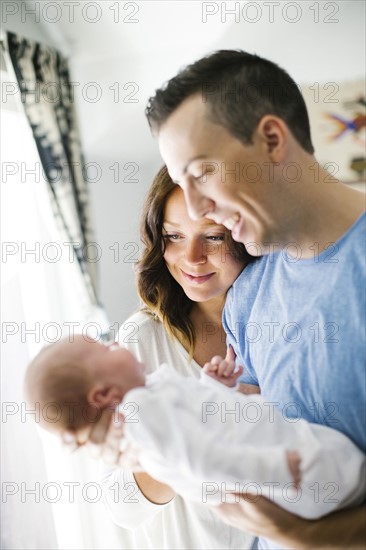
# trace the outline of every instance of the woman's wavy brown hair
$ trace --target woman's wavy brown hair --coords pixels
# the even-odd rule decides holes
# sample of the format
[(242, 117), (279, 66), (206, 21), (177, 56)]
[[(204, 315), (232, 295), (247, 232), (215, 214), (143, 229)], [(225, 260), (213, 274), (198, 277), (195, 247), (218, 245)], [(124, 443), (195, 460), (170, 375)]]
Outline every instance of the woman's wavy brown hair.
[[(136, 265), (138, 293), (145, 306), (144, 311), (162, 322), (169, 335), (178, 339), (189, 352), (192, 359), (195, 346), (195, 335), (193, 325), (190, 319), (190, 314), (195, 303), (185, 293), (182, 288), (171, 275), (167, 267), (163, 256), (165, 251), (165, 241), (162, 234), (163, 226), (165, 205), (170, 194), (176, 187), (169, 175), (166, 166), (163, 166), (154, 178), (152, 185), (145, 199), (141, 220), (140, 231), (141, 240), (144, 246), (141, 259)], [(242, 260), (246, 264), (254, 259), (247, 252), (243, 244), (233, 241), (229, 231), (225, 230), (226, 241), (229, 253), (237, 260)]]

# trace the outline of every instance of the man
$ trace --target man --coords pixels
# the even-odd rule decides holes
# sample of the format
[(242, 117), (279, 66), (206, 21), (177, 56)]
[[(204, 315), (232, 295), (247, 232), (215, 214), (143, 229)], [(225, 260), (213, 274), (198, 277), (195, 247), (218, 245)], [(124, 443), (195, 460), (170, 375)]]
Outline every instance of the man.
[[(267, 60), (241, 51), (220, 51), (198, 61), (180, 72), (150, 99), (146, 112), (151, 128), (157, 135), (162, 156), (174, 181), (183, 189), (190, 214), (194, 218), (207, 217), (230, 228), (234, 239), (245, 244), (252, 255), (264, 257), (246, 268), (230, 291), (223, 319), (230, 341), (246, 371), (244, 382), (260, 385), (263, 395), (294, 421), (300, 416), (311, 422), (326, 424), (343, 432), (365, 451), (365, 299), (365, 220), (363, 195), (333, 178), (316, 162), (305, 103), (295, 83), (284, 70)], [(273, 540), (282, 545), (301, 548), (364, 547), (364, 509), (342, 512), (310, 525), (280, 511), (271, 503), (262, 499), (256, 504), (245, 502), (223, 506), (221, 512), (230, 522), (272, 540), (259, 539), (259, 548), (274, 548)]]

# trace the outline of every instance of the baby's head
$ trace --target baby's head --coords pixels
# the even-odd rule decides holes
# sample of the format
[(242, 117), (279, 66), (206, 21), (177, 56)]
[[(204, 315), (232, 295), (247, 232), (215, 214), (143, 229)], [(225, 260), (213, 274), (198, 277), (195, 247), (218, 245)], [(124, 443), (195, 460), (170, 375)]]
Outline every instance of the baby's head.
[(67, 431), (75, 432), (90, 425), (98, 420), (103, 409), (116, 407), (130, 389), (145, 385), (144, 365), (138, 362), (132, 353), (116, 344), (106, 345), (79, 335), (72, 340), (64, 339), (42, 349), (28, 367), (25, 379), (25, 393), (27, 402), (33, 406), (38, 402), (41, 410), (41, 425), (49, 431), (61, 434)]

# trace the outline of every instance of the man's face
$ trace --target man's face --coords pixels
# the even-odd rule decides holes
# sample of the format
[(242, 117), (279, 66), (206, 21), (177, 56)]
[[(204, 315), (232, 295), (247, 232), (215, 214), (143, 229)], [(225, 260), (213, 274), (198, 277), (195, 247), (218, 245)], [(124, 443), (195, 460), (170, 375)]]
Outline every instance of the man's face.
[[(270, 162), (266, 144), (255, 138), (253, 145), (244, 145), (223, 127), (208, 120), (206, 113), (206, 105), (198, 94), (183, 102), (161, 127), (158, 138), (160, 150), (172, 179), (183, 189), (189, 213), (194, 220), (205, 216), (231, 229), (233, 239), (245, 244), (258, 243), (263, 252), (263, 243), (272, 241), (276, 234), (275, 224), (272, 215), (274, 192), (269, 184), (270, 178)], [(255, 247), (248, 249), (251, 254), (256, 255)]]

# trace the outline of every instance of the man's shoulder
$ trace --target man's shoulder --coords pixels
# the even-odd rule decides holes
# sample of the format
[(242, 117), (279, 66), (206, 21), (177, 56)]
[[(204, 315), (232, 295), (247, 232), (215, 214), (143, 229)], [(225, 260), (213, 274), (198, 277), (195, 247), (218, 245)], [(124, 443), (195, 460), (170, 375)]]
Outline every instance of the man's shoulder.
[(364, 212), (355, 222), (350, 228), (339, 240), (337, 244), (340, 250), (344, 250), (347, 252), (351, 252), (350, 259), (354, 259), (355, 263), (360, 262), (364, 264), (366, 259), (364, 253), (360, 256), (354, 253), (357, 251), (365, 252), (366, 243), (365, 239), (366, 223), (366, 212)]
[(246, 266), (234, 282), (231, 288), (231, 292), (235, 295), (236, 292), (241, 292), (244, 287), (253, 288), (253, 283), (260, 281), (265, 271), (268, 267), (269, 263), (269, 257), (270, 256), (266, 255), (259, 258), (255, 258), (251, 263)]

